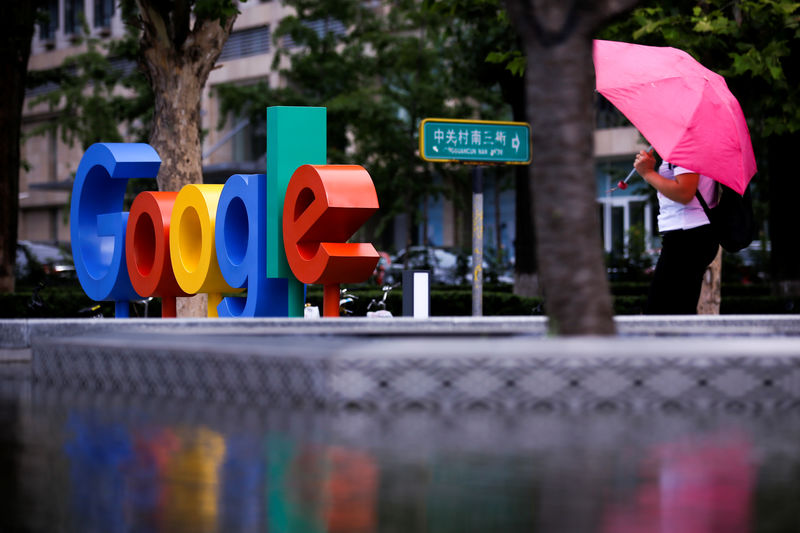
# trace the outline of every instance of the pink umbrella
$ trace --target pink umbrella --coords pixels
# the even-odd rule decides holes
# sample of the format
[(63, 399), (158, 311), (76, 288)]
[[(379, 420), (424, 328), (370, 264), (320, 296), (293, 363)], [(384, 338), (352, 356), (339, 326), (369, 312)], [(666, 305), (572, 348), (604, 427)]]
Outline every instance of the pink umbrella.
[(597, 90), (616, 106), (633, 124), (665, 160), (708, 176), (742, 194), (757, 169), (749, 133), (741, 107), (728, 88), (724, 78), (704, 67), (684, 51), (670, 47), (655, 47), (612, 41), (594, 40), (594, 58)]

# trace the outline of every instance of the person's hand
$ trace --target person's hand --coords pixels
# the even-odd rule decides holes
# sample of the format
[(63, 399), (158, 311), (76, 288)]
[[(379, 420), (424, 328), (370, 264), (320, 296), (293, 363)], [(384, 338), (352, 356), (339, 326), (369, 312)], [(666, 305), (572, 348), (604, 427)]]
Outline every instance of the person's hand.
[(647, 178), (647, 174), (654, 172), (656, 162), (653, 154), (655, 149), (651, 149), (650, 151), (641, 150), (637, 155), (634, 162), (634, 169), (645, 179)]

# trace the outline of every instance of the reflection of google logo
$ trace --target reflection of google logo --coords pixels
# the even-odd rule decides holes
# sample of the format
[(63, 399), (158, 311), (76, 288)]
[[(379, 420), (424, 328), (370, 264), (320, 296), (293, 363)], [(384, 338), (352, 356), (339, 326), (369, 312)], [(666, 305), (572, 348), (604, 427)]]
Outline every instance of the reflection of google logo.
[[(76, 270), (84, 291), (91, 299), (116, 301), (116, 317), (128, 317), (128, 300), (151, 296), (162, 297), (162, 317), (175, 317), (175, 297), (204, 293), (209, 294), (209, 316), (303, 316), (303, 283), (324, 284), (324, 316), (338, 316), (338, 284), (367, 280), (380, 258), (371, 243), (346, 243), (379, 206), (373, 182), (364, 168), (353, 165), (294, 165), (288, 176), (232, 175), (224, 185), (186, 185), (179, 191), (142, 192), (136, 197), (129, 212), (122, 211), (125, 190), (129, 178), (156, 178), (161, 161), (155, 150), (147, 144), (93, 144), (83, 155), (76, 174), (71, 205), (71, 238)], [(269, 108), (267, 130), (275, 136), (283, 131), (299, 131), (308, 137), (319, 136), (319, 116), (324, 127), (324, 108)], [(297, 125), (310, 115), (309, 132)], [(246, 296), (222, 296), (247, 290)]]

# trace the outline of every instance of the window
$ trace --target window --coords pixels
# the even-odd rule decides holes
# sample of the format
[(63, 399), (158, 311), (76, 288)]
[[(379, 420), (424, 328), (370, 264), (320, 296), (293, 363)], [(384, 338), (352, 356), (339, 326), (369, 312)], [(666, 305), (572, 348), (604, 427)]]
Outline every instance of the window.
[(267, 53), (269, 51), (270, 37), (269, 26), (262, 26), (233, 32), (226, 42), (220, 55), (219, 61), (223, 61)]
[(64, 30), (67, 35), (74, 35), (80, 33), (83, 21), (84, 13), (84, 4), (83, 0), (65, 0), (64, 6), (65, 11)]
[(94, 0), (94, 28), (110, 28), (111, 24), (111, 19), (114, 12), (114, 0)]
[(599, 163), (596, 168), (597, 197), (600, 209), (600, 217), (605, 252), (617, 257), (627, 257), (632, 253), (640, 253), (648, 248), (652, 247), (653, 231), (652, 214), (653, 210), (648, 195), (648, 186), (641, 180), (631, 181), (628, 189), (610, 192), (611, 187), (630, 171), (630, 161)]
[(240, 162), (257, 161), (265, 156), (266, 148), (266, 122), (261, 122), (257, 124), (249, 123), (237, 132), (233, 138), (233, 161)]
[(59, 7), (58, 0), (48, 0), (46, 4), (45, 11), (46, 19), (40, 22), (40, 40), (45, 41), (53, 41), (55, 38), (55, 32), (57, 31), (59, 24)]
[(48, 152), (47, 156), (48, 158), (47, 181), (52, 182), (58, 181), (58, 138), (55, 128), (48, 133)]
[[(320, 19), (309, 22), (303, 22), (303, 25), (315, 32), (320, 39), (324, 38), (328, 34), (330, 33), (336, 36), (340, 36), (346, 34), (346, 29), (343, 23), (338, 20), (329, 17), (325, 19)], [(296, 44), (290, 35), (287, 35), (283, 37), (285, 47), (290, 48), (296, 47)]]

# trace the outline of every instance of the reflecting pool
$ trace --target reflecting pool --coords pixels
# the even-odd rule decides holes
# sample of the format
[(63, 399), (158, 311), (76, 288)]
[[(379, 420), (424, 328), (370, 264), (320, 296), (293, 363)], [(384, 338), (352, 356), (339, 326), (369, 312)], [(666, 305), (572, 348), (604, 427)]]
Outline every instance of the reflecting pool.
[[(779, 384), (748, 382), (745, 375), (736, 375), (747, 393), (727, 401), (684, 401), (686, 389), (661, 390), (666, 399), (642, 404), (629, 392), (626, 400), (589, 401), (584, 396), (552, 391), (562, 399), (503, 407), (502, 403), (477, 402), (446, 409), (422, 402), (408, 402), (384, 408), (351, 402), (335, 406), (261, 404), (102, 391), (32, 381), (27, 364), (6, 365), (0, 381), (0, 493), (3, 504), (0, 531), (54, 532), (379, 532), (560, 532), (778, 532), (797, 530), (800, 518), (800, 403), (788, 387), (778, 395), (761, 396), (756, 389)], [(601, 386), (616, 387), (611, 375)]]

